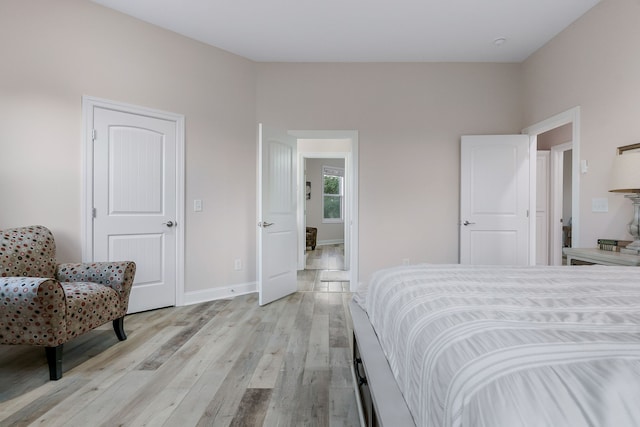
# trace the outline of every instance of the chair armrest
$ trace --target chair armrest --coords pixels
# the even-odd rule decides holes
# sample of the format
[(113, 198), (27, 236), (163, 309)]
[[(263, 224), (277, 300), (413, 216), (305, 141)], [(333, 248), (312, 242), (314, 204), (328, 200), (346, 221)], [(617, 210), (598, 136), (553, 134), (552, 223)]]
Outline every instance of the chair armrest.
[(98, 283), (110, 287), (118, 292), (121, 299), (127, 301), (133, 284), (136, 268), (135, 262), (130, 261), (124, 261), (120, 262), (73, 263), (58, 264), (56, 278), (61, 282), (89, 282)]
[(48, 278), (22, 277), (1, 277), (0, 282), (0, 344), (25, 344), (54, 347), (67, 341), (66, 328), (66, 303), (64, 291), (60, 283), (56, 280)]

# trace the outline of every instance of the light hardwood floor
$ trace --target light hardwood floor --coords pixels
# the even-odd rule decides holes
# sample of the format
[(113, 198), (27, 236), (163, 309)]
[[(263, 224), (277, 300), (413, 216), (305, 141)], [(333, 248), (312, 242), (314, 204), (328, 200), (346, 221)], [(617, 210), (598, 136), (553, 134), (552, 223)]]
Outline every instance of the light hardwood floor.
[(340, 292), (299, 292), (264, 307), (258, 307), (256, 294), (182, 307), (161, 309), (127, 316), (124, 323), (129, 339), (120, 343), (109, 326), (103, 326), (64, 345), (63, 379), (50, 382), (43, 349), (29, 346), (0, 346), (0, 426), (181, 426), (359, 426), (359, 421), (350, 367), (351, 323), (348, 305), (351, 294)]
[(338, 276), (349, 277), (343, 271), (345, 266), (344, 261), (344, 244), (334, 244), (330, 245), (318, 245), (315, 250), (306, 249), (306, 259), (305, 270), (298, 272), (298, 291), (340, 292), (349, 292), (349, 281), (322, 281), (323, 273), (344, 273), (342, 274), (332, 274)]
[(305, 270), (301, 271), (298, 271), (297, 279), (298, 287), (298, 291), (303, 292), (349, 292), (350, 285), (350, 281), (322, 281), (321, 278), (324, 270)]
[(334, 244), (330, 245), (318, 245), (315, 250), (307, 249), (305, 253), (306, 257), (305, 269), (320, 270), (342, 270), (345, 268), (344, 259), (344, 244)]

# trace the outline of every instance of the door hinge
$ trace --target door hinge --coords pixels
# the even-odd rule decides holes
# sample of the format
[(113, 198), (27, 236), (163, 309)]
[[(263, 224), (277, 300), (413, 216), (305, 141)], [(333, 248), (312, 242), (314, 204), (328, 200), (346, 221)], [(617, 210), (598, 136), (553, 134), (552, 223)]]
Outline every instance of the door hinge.
[(92, 217), (95, 218), (96, 218), (97, 213), (96, 208), (92, 208)]
[(91, 133), (92, 141), (95, 141), (97, 137), (97, 133), (96, 129), (92, 129), (92, 135)]
[(529, 218), (530, 212), (527, 208), (526, 215), (526, 217)]

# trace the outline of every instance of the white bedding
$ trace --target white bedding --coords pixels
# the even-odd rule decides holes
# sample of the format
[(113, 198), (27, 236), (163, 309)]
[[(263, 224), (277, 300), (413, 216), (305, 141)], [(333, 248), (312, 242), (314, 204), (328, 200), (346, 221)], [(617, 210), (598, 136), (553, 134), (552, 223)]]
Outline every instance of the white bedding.
[(353, 297), (367, 313), (417, 426), (484, 426), (488, 427), (543, 426), (640, 426), (640, 268), (591, 266), (567, 267), (487, 267), (452, 265), (420, 265), (383, 270), (376, 273), (368, 286), (359, 289)]

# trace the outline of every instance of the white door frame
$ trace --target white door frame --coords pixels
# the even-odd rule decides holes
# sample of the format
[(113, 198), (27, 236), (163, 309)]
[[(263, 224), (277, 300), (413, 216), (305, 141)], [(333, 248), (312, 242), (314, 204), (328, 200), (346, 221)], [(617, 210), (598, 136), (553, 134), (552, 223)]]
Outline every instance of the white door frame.
[(176, 234), (176, 299), (176, 306), (184, 305), (184, 243), (185, 193), (184, 189), (185, 179), (185, 147), (184, 143), (185, 133), (185, 119), (183, 115), (143, 107), (89, 96), (82, 96), (82, 168), (83, 184), (81, 202), (81, 220), (82, 258), (83, 262), (93, 262), (93, 201), (94, 197), (93, 172), (93, 117), (95, 108), (102, 108), (161, 119), (176, 122), (176, 222), (179, 226), (174, 229)]
[[(580, 212), (579, 208), (580, 196), (580, 106), (577, 106), (549, 118), (526, 128), (521, 132), (529, 135), (532, 139), (531, 150), (533, 152), (537, 151), (537, 135), (567, 124), (571, 123), (572, 127), (572, 188), (572, 247), (580, 247)], [(532, 171), (535, 175), (535, 165), (533, 165)], [(532, 181), (535, 183), (535, 176)], [(536, 156), (531, 156), (534, 160)], [(532, 205), (535, 206), (535, 200)]]
[[(359, 276), (358, 271), (359, 266), (358, 259), (358, 244), (359, 240), (358, 229), (358, 148), (358, 131), (332, 131), (292, 130), (290, 134), (300, 139), (351, 139), (351, 152), (299, 152), (298, 157), (299, 161), (298, 176), (298, 216), (299, 246), (303, 249), (298, 253), (303, 253), (305, 245), (305, 222), (304, 215), (305, 193), (304, 170), (303, 165), (304, 157), (325, 158), (345, 158), (345, 178), (347, 185), (345, 191), (349, 194), (345, 209), (345, 252), (345, 256), (348, 261), (348, 266), (350, 277), (350, 291), (354, 292), (358, 285)], [(299, 259), (299, 268), (304, 270), (304, 255), (301, 260)]]
[(550, 178), (550, 198), (551, 202), (550, 211), (550, 225), (549, 257), (552, 265), (562, 265), (562, 247), (563, 225), (560, 221), (563, 217), (563, 199), (564, 155), (566, 151), (572, 150), (573, 146), (573, 142), (568, 142), (551, 147), (550, 162), (551, 171)]

